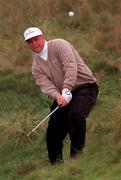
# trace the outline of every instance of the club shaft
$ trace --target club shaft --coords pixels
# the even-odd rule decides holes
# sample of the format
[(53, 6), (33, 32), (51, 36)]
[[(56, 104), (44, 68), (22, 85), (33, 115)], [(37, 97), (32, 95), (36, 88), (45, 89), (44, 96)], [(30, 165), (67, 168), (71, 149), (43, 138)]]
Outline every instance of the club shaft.
[(33, 129), (31, 129), (33, 130), (26, 135), (28, 136), (32, 133), (42, 124), (55, 112), (59, 107), (58, 105), (49, 115), (45, 118)]

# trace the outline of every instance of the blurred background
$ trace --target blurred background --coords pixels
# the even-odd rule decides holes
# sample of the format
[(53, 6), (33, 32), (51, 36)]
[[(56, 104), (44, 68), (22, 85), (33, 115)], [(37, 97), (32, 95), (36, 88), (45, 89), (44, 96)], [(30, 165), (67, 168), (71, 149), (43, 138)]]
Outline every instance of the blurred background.
[[(30, 69), (31, 61), (31, 54), (27, 48), (23, 41), (23, 33), (25, 29), (31, 26), (36, 26), (40, 28), (44, 34), (47, 39), (59, 38), (63, 38), (71, 42), (76, 48), (82, 57), (91, 64), (91, 60), (95, 61), (95, 67), (98, 62), (97, 66), (102, 65), (121, 69), (121, 64), (119, 68), (119, 64), (121, 53), (121, 1), (119, 0), (79, 0), (41, 0), (37, 1), (31, 0), (11, 0), (11, 3), (7, 0), (0, 0), (0, 48), (1, 46), (0, 55), (0, 69), (12, 69), (20, 71), (24, 71)], [(75, 14), (71, 18), (68, 14), (69, 11), (73, 11)]]

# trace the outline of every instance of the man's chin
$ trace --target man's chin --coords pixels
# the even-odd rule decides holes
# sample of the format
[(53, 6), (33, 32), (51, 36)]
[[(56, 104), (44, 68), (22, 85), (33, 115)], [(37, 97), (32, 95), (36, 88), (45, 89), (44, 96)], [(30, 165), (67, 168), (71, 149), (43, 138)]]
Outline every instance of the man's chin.
[(36, 53), (40, 53), (42, 51), (38, 49), (34, 49), (32, 50)]

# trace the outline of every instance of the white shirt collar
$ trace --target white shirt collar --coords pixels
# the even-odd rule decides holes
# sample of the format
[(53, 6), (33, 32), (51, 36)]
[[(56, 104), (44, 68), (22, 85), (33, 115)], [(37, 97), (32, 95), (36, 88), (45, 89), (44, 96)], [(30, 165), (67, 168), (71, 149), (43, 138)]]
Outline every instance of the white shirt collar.
[(46, 40), (42, 51), (39, 53), (38, 54), (40, 57), (41, 58), (46, 61), (47, 61), (48, 55), (48, 45)]

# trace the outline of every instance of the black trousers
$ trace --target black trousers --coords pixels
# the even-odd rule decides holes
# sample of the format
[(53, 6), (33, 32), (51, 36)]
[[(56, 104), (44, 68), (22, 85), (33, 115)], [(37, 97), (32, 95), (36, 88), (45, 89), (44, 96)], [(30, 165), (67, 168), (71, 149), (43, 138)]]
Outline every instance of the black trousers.
[[(75, 154), (83, 148), (84, 148), (85, 144), (86, 126), (86, 119), (95, 103), (97, 98), (98, 92), (98, 85), (95, 83), (87, 83), (89, 84), (80, 85), (76, 90), (72, 92), (73, 97), (69, 105), (62, 108), (60, 108), (52, 114), (49, 121), (46, 135), (46, 139), (48, 154), (49, 159), (51, 163), (54, 163), (58, 158), (62, 159), (63, 140), (64, 140), (67, 134), (69, 133), (70, 138), (71, 142), (70, 149), (70, 155), (74, 155)], [(53, 104), (51, 107), (51, 111), (52, 111), (58, 106), (56, 101), (55, 100)]]

